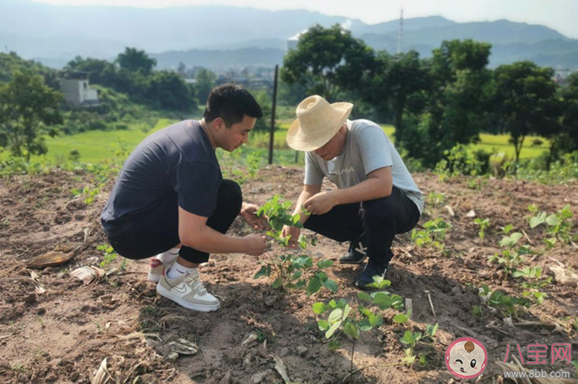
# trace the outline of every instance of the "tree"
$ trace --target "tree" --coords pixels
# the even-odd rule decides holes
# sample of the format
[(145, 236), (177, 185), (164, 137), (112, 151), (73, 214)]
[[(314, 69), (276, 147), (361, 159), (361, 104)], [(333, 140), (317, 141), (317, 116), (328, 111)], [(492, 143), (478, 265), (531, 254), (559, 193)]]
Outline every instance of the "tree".
[[(11, 81), (7, 84), (0, 87), (0, 109), (2, 113), (0, 119), (0, 135), (5, 139), (0, 139), (0, 143), (4, 142), (4, 146), (8, 147), (14, 156), (25, 156), (29, 162), (31, 154), (45, 154), (47, 150), (44, 140), (39, 135), (45, 128), (63, 121), (58, 107), (62, 96), (45, 85), (42, 76), (15, 72)], [(52, 130), (50, 133), (55, 134)]]
[(419, 52), (411, 51), (393, 56), (384, 51), (379, 53), (377, 57), (377, 65), (373, 75), (364, 87), (367, 91), (364, 98), (380, 110), (387, 110), (390, 106), (394, 113), (395, 138), (397, 143), (403, 146), (403, 142), (414, 139), (404, 135), (403, 117), (405, 113), (420, 113), (425, 105), (425, 92), (429, 87), (430, 80), (428, 71), (419, 57)]
[(148, 75), (153, 69), (156, 66), (157, 62), (156, 60), (151, 58), (146, 54), (144, 50), (137, 50), (136, 48), (132, 48), (126, 47), (125, 52), (118, 55), (116, 60), (120, 66), (120, 67), (128, 70), (132, 72), (140, 72), (144, 75)]
[(578, 151), (578, 73), (573, 73), (567, 80), (567, 85), (561, 89), (560, 93), (563, 105), (563, 110), (561, 132), (556, 138), (553, 144), (555, 147), (557, 152), (564, 153)]
[(557, 98), (557, 86), (553, 79), (554, 71), (550, 68), (540, 68), (534, 62), (523, 61), (498, 67), (494, 72), (495, 92), (494, 106), (493, 110), (496, 115), (501, 131), (511, 134), (511, 142), (515, 148), (515, 160), (518, 161), (525, 137), (531, 134), (537, 134), (547, 137), (559, 133), (560, 127), (557, 121), (561, 113), (560, 104)]
[(208, 98), (210, 92), (215, 85), (216, 77), (215, 73), (205, 68), (201, 68), (196, 75), (196, 88), (198, 100), (200, 105), (205, 105)]
[[(424, 165), (433, 167), (444, 157), (444, 153), (458, 144), (467, 144), (479, 140), (479, 134), (485, 124), (488, 107), (488, 87), (491, 77), (487, 66), (489, 59), (491, 45), (486, 43), (480, 43), (469, 40), (454, 40), (443, 42), (440, 48), (433, 50), (433, 57), (424, 61), (423, 66), (428, 69), (430, 85), (427, 94), (427, 105), (423, 116), (410, 119), (416, 125), (410, 129), (406, 127), (404, 146), (408, 149), (408, 141), (415, 140), (423, 144), (422, 148), (413, 146), (413, 150), (409, 150), (411, 156), (421, 159)], [(417, 134), (424, 136), (417, 140)]]
[(89, 73), (89, 80), (91, 83), (105, 85), (112, 85), (106, 82), (106, 80), (103, 76), (104, 70), (112, 71), (114, 72), (115, 68), (112, 64), (105, 60), (90, 58), (83, 59), (81, 56), (76, 56), (75, 59), (68, 62), (64, 69), (71, 71), (80, 71)]
[(147, 80), (145, 87), (145, 96), (147, 100), (153, 101), (162, 108), (175, 110), (188, 111), (192, 109), (196, 109), (196, 105), (190, 91), (182, 77), (175, 72), (165, 71), (155, 71)]
[(330, 101), (334, 101), (341, 91), (345, 89), (358, 92), (362, 91), (361, 83), (370, 71), (375, 68), (375, 56), (373, 50), (365, 44), (362, 40), (352, 37), (351, 32), (336, 25), (327, 29), (319, 25), (316, 25), (300, 36), (297, 48), (288, 52), (284, 59), (284, 67), (281, 72), (282, 80), (290, 84), (298, 83), (306, 85), (309, 94), (318, 94)]

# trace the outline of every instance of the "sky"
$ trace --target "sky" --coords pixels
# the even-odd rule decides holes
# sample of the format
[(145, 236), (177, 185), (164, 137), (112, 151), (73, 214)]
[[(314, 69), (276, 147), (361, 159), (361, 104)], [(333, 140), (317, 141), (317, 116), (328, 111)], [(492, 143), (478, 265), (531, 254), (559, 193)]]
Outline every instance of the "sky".
[(439, 15), (458, 22), (481, 21), (492, 21), (500, 19), (548, 26), (571, 38), (578, 38), (578, 0), (35, 0), (42, 3), (69, 5), (101, 5), (124, 6), (156, 8), (172, 6), (205, 5), (224, 5), (272, 10), (303, 9), (314, 11), (333, 16), (341, 16), (359, 19), (368, 24), (373, 24), (399, 18), (401, 9), (403, 9), (405, 18)]

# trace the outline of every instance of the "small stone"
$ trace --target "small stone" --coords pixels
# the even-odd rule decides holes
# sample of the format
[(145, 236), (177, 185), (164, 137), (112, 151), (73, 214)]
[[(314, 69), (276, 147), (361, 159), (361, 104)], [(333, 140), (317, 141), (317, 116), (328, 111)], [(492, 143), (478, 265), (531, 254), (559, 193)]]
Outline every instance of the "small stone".
[(290, 352), (289, 348), (285, 347), (280, 350), (279, 354), (281, 357), (286, 356), (287, 356)]
[(80, 375), (79, 372), (75, 372), (70, 376), (70, 380), (73, 382), (77, 381)]
[(297, 350), (298, 355), (303, 356), (308, 352), (308, 348), (307, 348), (304, 346), (299, 346), (298, 345)]
[(179, 355), (179, 354), (175, 352), (172, 352), (165, 356), (165, 359), (166, 361), (174, 363), (178, 359)]
[(46, 309), (44, 308), (39, 308), (37, 311), (37, 315), (41, 316), (45, 314), (46, 313)]

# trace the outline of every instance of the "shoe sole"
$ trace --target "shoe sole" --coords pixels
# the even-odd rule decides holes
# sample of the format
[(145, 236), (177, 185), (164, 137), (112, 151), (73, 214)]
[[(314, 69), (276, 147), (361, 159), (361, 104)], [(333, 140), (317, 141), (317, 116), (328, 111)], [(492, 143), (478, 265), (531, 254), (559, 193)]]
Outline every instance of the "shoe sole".
[(368, 257), (366, 256), (365, 256), (358, 261), (350, 260), (339, 260), (340, 264), (359, 264), (363, 263), (363, 261)]
[(175, 296), (169, 291), (161, 285), (159, 283), (157, 286), (157, 292), (162, 296), (188, 309), (194, 310), (202, 312), (209, 312), (218, 310), (220, 307), (220, 303), (215, 305), (205, 305), (190, 303), (186, 301), (179, 297)]

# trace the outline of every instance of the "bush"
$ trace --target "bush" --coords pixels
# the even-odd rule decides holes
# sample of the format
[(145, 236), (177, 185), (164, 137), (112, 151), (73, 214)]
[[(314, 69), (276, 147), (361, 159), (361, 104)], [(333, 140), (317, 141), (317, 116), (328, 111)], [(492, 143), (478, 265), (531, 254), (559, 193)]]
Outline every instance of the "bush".
[(474, 150), (470, 147), (462, 144), (458, 144), (451, 149), (444, 151), (445, 159), (439, 162), (436, 166), (436, 172), (452, 175), (460, 175), (475, 176), (487, 174), (490, 168), (490, 158), (492, 154), (481, 149), (477, 150)]

